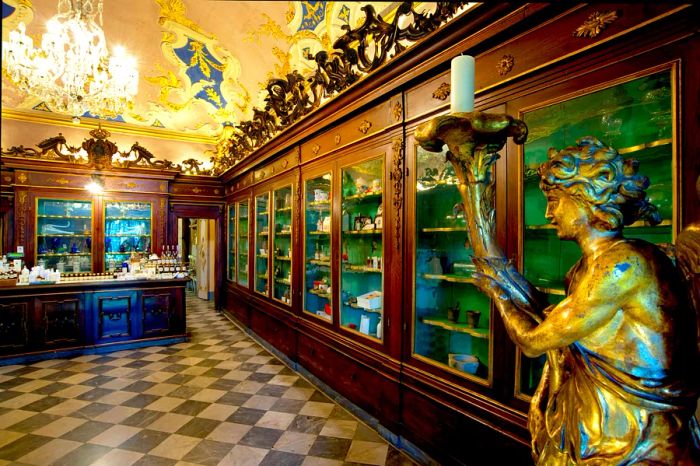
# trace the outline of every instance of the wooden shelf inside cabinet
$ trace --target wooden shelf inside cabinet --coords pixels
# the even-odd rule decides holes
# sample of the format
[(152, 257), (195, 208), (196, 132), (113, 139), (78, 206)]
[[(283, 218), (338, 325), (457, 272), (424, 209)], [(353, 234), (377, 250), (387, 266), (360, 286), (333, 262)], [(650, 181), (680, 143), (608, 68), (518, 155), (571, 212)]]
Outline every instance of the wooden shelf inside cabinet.
[(106, 217), (105, 220), (138, 220), (149, 221), (152, 219), (149, 217)]
[(311, 208), (315, 210), (329, 210), (330, 208), (330, 201), (312, 201), (307, 204), (307, 207)]
[(276, 212), (291, 212), (292, 208), (291, 206), (289, 207), (284, 207), (276, 209)]
[(266, 231), (262, 232), (260, 232), (259, 231), (258, 236), (267, 236), (270, 234)]
[(289, 286), (291, 286), (291, 281), (287, 279), (276, 278), (275, 281), (277, 283)]
[[(132, 251), (127, 251), (125, 252), (105, 252), (106, 255), (130, 255)], [(136, 251), (137, 253), (140, 251)]]
[(367, 312), (373, 313), (382, 314), (382, 308), (366, 308), (356, 305), (358, 304), (352, 303), (347, 303), (346, 301), (345, 305), (355, 309), (359, 309), (364, 311)]
[(38, 217), (36, 218), (42, 218), (63, 219), (90, 219), (93, 217), (89, 216), (79, 216), (57, 215), (48, 215), (40, 214), (36, 216)]
[(265, 274), (259, 274), (255, 276), (259, 279), (268, 280), (268, 276)]
[(270, 213), (266, 211), (263, 212), (259, 212), (256, 214), (260, 216), (263, 215), (267, 215)]
[(149, 237), (152, 235), (148, 234), (125, 234), (121, 233), (123, 234), (106, 234), (105, 237)]
[(292, 258), (289, 256), (275, 256), (276, 261), (277, 260), (284, 261), (291, 261)]
[(382, 233), (382, 229), (373, 229), (369, 230), (353, 230), (343, 231), (343, 234), (352, 235), (377, 235)]
[(38, 234), (37, 237), (88, 237), (93, 236), (89, 233), (87, 234)]
[(369, 267), (362, 265), (357, 265), (345, 264), (344, 267), (345, 270), (350, 272), (367, 273), (382, 273), (382, 269)]
[(331, 232), (327, 231), (323, 231), (317, 230), (316, 231), (312, 231), (308, 232), (309, 235), (320, 236), (329, 236)]
[(276, 232), (275, 235), (278, 236), (291, 236), (291, 232), (286, 232), (282, 231), (284, 232)]
[(261, 258), (268, 258), (269, 256), (267, 254), (263, 255), (262, 254), (258, 254), (257, 256), (256, 254), (256, 257)]
[(445, 318), (437, 316), (432, 316), (430, 317), (424, 317), (422, 321), (425, 324), (443, 328), (447, 330), (464, 333), (468, 334), (477, 338), (488, 339), (489, 337), (489, 330), (484, 328), (478, 328), (468, 327), (467, 324), (452, 322)]
[(343, 198), (343, 201), (358, 201), (367, 199), (371, 199), (381, 197), (382, 193), (381, 189), (378, 191), (374, 191), (374, 192), (358, 194), (347, 196)]
[(443, 227), (425, 228), (421, 229), (421, 232), (425, 233), (446, 232), (465, 232), (466, 234), (466, 226), (463, 226), (459, 227)]
[(314, 289), (309, 289), (308, 292), (317, 296), (321, 298), (324, 298), (330, 300), (332, 295), (323, 291)]
[(473, 283), (476, 281), (471, 277), (458, 275), (446, 274), (423, 274), (422, 277), (429, 280), (437, 280), (450, 282), (457, 283)]
[(51, 253), (37, 254), (37, 257), (65, 257), (84, 256), (89, 256), (92, 254), (88, 252), (89, 253)]
[(331, 262), (330, 261), (326, 261), (315, 259), (311, 259), (307, 261), (308, 263), (321, 266), (325, 266), (329, 267), (331, 266)]

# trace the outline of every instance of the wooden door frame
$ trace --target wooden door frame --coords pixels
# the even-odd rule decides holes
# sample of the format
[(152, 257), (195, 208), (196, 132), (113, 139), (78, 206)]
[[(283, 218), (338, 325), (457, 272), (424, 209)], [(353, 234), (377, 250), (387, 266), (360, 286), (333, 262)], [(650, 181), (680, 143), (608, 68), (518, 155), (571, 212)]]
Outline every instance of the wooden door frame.
[(225, 267), (221, 259), (226, 257), (224, 248), (225, 232), (226, 225), (225, 220), (226, 215), (224, 203), (201, 204), (182, 202), (171, 202), (168, 217), (168, 244), (177, 244), (178, 238), (177, 224), (179, 219), (184, 218), (191, 218), (212, 219), (216, 221), (215, 248), (214, 256), (215, 266), (214, 272), (215, 278), (215, 294), (214, 301), (216, 310), (221, 311), (223, 302), (223, 284)]

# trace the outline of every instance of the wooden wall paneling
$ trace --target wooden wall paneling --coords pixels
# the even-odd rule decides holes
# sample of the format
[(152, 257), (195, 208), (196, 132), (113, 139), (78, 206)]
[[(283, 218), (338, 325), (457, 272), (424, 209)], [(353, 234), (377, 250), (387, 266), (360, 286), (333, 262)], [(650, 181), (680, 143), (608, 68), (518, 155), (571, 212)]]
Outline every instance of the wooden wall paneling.
[(37, 316), (42, 327), (42, 346), (79, 346), (85, 343), (85, 323), (84, 319), (85, 311), (84, 295), (80, 294), (40, 297), (35, 299)]
[(13, 299), (3, 299), (0, 303), (0, 353), (10, 352), (9, 353), (28, 351), (31, 345), (30, 334), (30, 330), (34, 336), (34, 321), (32, 313), (33, 309), (31, 298), (15, 298)]

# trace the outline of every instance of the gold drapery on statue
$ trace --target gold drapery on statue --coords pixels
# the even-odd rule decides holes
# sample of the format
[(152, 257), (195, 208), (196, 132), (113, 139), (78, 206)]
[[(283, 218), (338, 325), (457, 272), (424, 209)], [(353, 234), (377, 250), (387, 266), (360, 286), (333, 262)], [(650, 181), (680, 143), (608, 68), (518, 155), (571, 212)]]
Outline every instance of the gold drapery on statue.
[[(539, 386), (532, 399), (528, 422), (532, 437), (533, 457), (538, 465), (700, 464), (700, 429), (694, 415), (700, 384), (696, 314), (689, 298), (688, 285), (667, 255), (652, 243), (623, 237), (621, 228), (641, 218), (658, 224), (658, 212), (646, 199), (647, 178), (638, 174), (638, 162), (622, 160), (618, 153), (591, 137), (581, 139), (576, 146), (549, 152), (549, 159), (539, 168), (540, 186), (547, 198), (547, 215), (561, 238), (578, 242), (583, 255), (566, 276), (566, 298), (556, 305), (547, 306), (543, 295), (519, 273), (495, 242), (493, 216), (492, 165), (509, 135), (522, 144), (528, 131), (523, 123), (509, 117), (472, 112), (447, 115), (430, 121), (416, 129), (416, 138), (424, 149), (436, 151), (448, 144), (448, 158), (454, 166), (469, 219), (466, 226), (475, 254), (477, 285), (493, 300), (512, 339), (527, 356), (548, 355)], [(678, 243), (692, 243), (688, 250), (700, 251), (693, 237), (681, 235)], [(698, 254), (683, 256), (694, 263), (689, 267), (698, 271)]]

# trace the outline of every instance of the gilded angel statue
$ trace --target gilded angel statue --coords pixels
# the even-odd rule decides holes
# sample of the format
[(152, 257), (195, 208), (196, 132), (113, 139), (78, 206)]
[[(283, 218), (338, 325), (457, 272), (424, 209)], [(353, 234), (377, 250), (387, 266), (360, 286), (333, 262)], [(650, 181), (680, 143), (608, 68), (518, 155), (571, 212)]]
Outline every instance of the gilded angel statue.
[(700, 248), (700, 228), (691, 228), (679, 235), (677, 242), (678, 267), (659, 247), (642, 240), (624, 238), (623, 227), (643, 218), (653, 224), (661, 220), (655, 207), (646, 200), (647, 178), (639, 174), (636, 160), (624, 160), (617, 152), (591, 137), (580, 139), (577, 145), (558, 151), (550, 149), (547, 161), (539, 168), (540, 186), (547, 199), (546, 216), (555, 227), (559, 238), (577, 242), (583, 255), (566, 276), (566, 299), (549, 307), (523, 298), (523, 290), (535, 289), (511, 265), (499, 260), (477, 258), (477, 285), (492, 298), (514, 343), (529, 357), (547, 354), (547, 364), (531, 405), (529, 419), (534, 461), (539, 465), (700, 464), (700, 428), (694, 415), (700, 387), (700, 374), (697, 314)]

